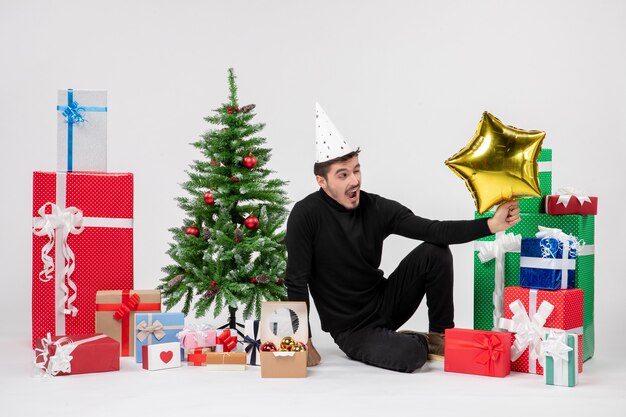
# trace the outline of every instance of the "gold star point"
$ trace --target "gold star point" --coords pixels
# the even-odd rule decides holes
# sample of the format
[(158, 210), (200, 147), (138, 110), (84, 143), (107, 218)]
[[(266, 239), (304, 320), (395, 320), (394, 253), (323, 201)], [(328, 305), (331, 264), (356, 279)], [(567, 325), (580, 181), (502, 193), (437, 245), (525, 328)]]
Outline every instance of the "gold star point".
[(512, 199), (527, 197), (541, 197), (541, 191), (538, 179), (538, 166), (537, 161), (545, 135), (543, 131), (519, 129), (505, 124), (488, 112), (484, 112), (474, 135), (468, 144), (444, 163), (457, 175), (464, 180), (475, 201), (477, 211), (481, 214), (487, 211), (493, 206)]

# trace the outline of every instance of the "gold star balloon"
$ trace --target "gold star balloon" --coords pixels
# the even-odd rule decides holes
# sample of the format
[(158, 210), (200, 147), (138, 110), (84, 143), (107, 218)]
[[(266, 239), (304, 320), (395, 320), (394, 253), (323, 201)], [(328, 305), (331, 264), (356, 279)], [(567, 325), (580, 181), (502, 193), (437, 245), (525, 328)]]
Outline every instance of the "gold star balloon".
[(484, 112), (473, 137), (467, 145), (457, 153), (444, 162), (455, 174), (464, 180), (473, 197), (478, 213), (482, 214), (496, 205), (513, 199), (527, 197), (541, 197), (541, 191), (538, 178), (538, 159), (545, 133), (541, 131), (520, 129), (506, 125), (488, 112)]

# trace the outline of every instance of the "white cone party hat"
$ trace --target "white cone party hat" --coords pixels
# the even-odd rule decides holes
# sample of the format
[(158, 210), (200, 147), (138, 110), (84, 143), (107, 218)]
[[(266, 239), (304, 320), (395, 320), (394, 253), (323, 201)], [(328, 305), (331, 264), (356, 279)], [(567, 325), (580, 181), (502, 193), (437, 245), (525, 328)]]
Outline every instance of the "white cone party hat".
[(338, 130), (322, 108), (317, 102), (316, 105), (316, 163), (320, 163), (343, 156), (354, 151), (354, 149), (345, 140), (343, 136)]

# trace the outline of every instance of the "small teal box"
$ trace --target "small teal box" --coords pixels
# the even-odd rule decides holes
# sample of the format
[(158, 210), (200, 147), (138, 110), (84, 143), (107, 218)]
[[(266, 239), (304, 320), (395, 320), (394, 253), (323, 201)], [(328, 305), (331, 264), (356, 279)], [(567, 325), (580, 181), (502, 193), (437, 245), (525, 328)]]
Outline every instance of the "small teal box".
[(184, 314), (179, 312), (169, 312), (165, 313), (139, 313), (135, 314), (134, 332), (135, 334), (135, 358), (137, 363), (142, 363), (142, 346), (170, 342), (178, 342), (177, 333), (183, 330), (184, 326)]

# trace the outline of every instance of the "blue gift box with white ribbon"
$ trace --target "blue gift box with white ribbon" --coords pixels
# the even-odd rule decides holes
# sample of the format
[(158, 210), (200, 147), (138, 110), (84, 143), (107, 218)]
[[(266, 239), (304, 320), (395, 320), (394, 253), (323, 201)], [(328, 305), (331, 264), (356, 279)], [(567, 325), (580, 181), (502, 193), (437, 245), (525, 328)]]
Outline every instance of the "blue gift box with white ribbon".
[(142, 345), (148, 345), (159, 344), (169, 342), (178, 342), (177, 333), (184, 329), (184, 314), (179, 312), (168, 312), (164, 313), (136, 313), (134, 326), (135, 330), (135, 358), (137, 363), (142, 363)]
[(67, 89), (58, 91), (57, 104), (57, 171), (62, 172), (82, 171), (95, 172), (107, 172), (107, 90), (81, 90)]
[(575, 284), (576, 250), (574, 241), (564, 241), (551, 237), (543, 238), (523, 238), (521, 244), (520, 269), (520, 286), (525, 288), (536, 289), (553, 290), (574, 288)]

